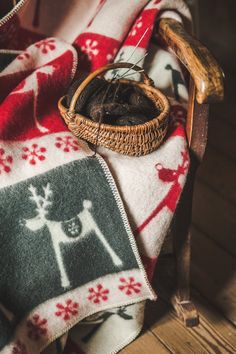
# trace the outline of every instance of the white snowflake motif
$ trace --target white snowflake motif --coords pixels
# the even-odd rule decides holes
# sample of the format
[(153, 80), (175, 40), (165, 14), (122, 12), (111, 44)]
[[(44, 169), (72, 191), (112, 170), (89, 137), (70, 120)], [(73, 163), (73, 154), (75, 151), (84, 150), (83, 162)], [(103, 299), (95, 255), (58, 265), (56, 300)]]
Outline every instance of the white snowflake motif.
[(81, 227), (79, 226), (78, 225), (75, 221), (71, 221), (73, 222), (69, 225), (68, 230), (72, 235), (72, 236), (77, 235), (78, 235), (81, 230)]
[(118, 48), (114, 48), (112, 51), (112, 53), (108, 53), (106, 57), (106, 58), (108, 62), (114, 59), (115, 54), (116, 55)]
[(24, 152), (24, 154), (22, 154), (22, 159), (27, 160), (29, 160), (29, 162), (31, 165), (35, 165), (37, 162), (37, 160), (40, 161), (46, 160), (45, 159), (44, 153), (46, 152), (46, 148), (44, 147), (39, 147), (38, 144), (32, 144), (31, 148), (25, 147), (21, 148)]
[(96, 48), (98, 44), (99, 43), (95, 40), (89, 39), (87, 39), (85, 43), (85, 46), (82, 46), (81, 49), (84, 53), (86, 53), (88, 57), (90, 60), (99, 53), (99, 50)]
[(56, 137), (56, 141), (55, 145), (58, 149), (62, 149), (63, 151), (67, 153), (73, 151), (77, 151), (79, 150), (79, 146), (78, 141), (71, 136), (67, 136), (63, 137)]
[(130, 35), (133, 36), (135, 36), (140, 28), (143, 26), (142, 17), (142, 15), (136, 22), (133, 27)]

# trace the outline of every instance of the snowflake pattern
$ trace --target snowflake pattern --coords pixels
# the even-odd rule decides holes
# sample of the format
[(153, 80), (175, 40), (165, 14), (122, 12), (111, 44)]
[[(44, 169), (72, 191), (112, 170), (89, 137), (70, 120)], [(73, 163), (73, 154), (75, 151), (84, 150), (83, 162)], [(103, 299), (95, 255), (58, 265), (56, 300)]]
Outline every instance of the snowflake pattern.
[(88, 296), (88, 300), (93, 302), (95, 304), (100, 304), (101, 300), (106, 301), (108, 300), (108, 298), (107, 294), (109, 294), (109, 290), (108, 289), (104, 289), (102, 285), (100, 284), (99, 283), (96, 287), (96, 291), (94, 288), (89, 288), (89, 291), (90, 295)]
[(0, 148), (0, 175), (4, 172), (9, 173), (11, 170), (11, 166), (9, 166), (13, 163), (13, 159), (12, 156), (8, 155), (6, 155), (5, 150), (2, 148)]
[(28, 320), (27, 323), (28, 333), (27, 333), (29, 338), (36, 341), (40, 339), (41, 337), (46, 335), (47, 333), (47, 321), (44, 317), (42, 320), (38, 314), (36, 314), (31, 318), (33, 319)]
[(26, 51), (23, 52), (19, 55), (18, 55), (16, 59), (20, 60), (29, 59), (30, 58), (30, 54)]
[(71, 317), (77, 315), (78, 313), (79, 304), (75, 302), (74, 303), (71, 299), (67, 299), (69, 300), (66, 300), (66, 304), (64, 305), (60, 303), (56, 304), (56, 306), (58, 310), (55, 314), (56, 316), (61, 317), (65, 320), (64, 321), (70, 320)]
[(142, 285), (140, 282), (135, 282), (135, 281), (134, 277), (129, 277), (127, 281), (125, 278), (120, 278), (120, 282), (123, 284), (118, 286), (121, 291), (124, 291), (126, 295), (132, 295), (134, 293), (139, 293)]
[(36, 160), (41, 161), (45, 160), (45, 156), (44, 153), (46, 152), (46, 148), (44, 147), (39, 147), (39, 145), (37, 144), (32, 144), (31, 148), (27, 147), (23, 147), (22, 149), (24, 152), (25, 153), (21, 155), (24, 160), (28, 160), (31, 165), (35, 165), (37, 162), (38, 161)]
[(12, 354), (27, 354), (27, 351), (25, 346), (19, 339), (14, 346), (12, 352)]
[(99, 53), (99, 50), (95, 47), (97, 47), (98, 43), (96, 40), (88, 39), (85, 41), (85, 45), (81, 47), (81, 50), (85, 53), (86, 53), (88, 57), (90, 60)]
[(55, 145), (58, 149), (62, 149), (64, 152), (77, 151), (79, 150), (79, 146), (78, 141), (71, 136), (67, 136), (63, 137), (56, 137), (56, 141)]
[(81, 231), (81, 225), (77, 222), (73, 220), (69, 226), (68, 225), (68, 230), (72, 236), (74, 236), (78, 235)]
[(130, 36), (134, 36), (136, 35), (138, 30), (143, 26), (142, 17), (142, 15), (136, 22), (133, 27), (131, 31)]
[(47, 54), (50, 51), (52, 51), (56, 49), (55, 40), (53, 39), (44, 39), (46, 40), (42, 40), (36, 43), (35, 46), (39, 49), (40, 49), (43, 54)]
[(107, 61), (109, 62), (113, 60), (117, 52), (118, 48), (114, 48), (111, 53), (108, 53), (106, 57)]

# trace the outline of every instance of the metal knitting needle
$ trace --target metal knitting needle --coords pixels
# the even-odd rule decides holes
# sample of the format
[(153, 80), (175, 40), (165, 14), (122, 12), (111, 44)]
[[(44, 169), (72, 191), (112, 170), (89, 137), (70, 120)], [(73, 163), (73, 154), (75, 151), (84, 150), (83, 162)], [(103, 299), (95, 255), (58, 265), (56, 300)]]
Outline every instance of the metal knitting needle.
[[(135, 63), (124, 73), (117, 78), (114, 78), (113, 81), (117, 81), (125, 77), (126, 74), (127, 76), (131, 69), (135, 67), (133, 66), (135, 66), (146, 57), (148, 53), (146, 52), (144, 56), (141, 58)], [(115, 98), (120, 87), (120, 81), (119, 81), (115, 91), (114, 94), (112, 101), (113, 103), (115, 99)], [(132, 72), (131, 74), (133, 74)]]
[[(104, 94), (102, 101), (102, 104), (105, 100), (106, 96), (107, 95), (113, 81), (119, 76), (119, 79), (125, 77), (125, 75), (127, 75), (130, 70), (142, 60), (145, 58), (148, 53), (144, 53), (146, 54), (134, 64), (121, 76), (120, 76), (118, 71), (114, 74)], [(135, 52), (138, 46), (148, 31), (149, 29), (149, 27), (148, 26), (143, 34), (135, 46), (130, 56), (128, 57), (127, 62), (131, 59)], [(99, 135), (101, 124), (102, 117), (100, 117), (99, 122), (98, 131), (96, 139), (95, 146), (94, 156), (96, 156), (97, 151), (97, 147)], [(113, 101), (115, 97), (119, 88), (120, 83), (118, 83), (118, 88), (116, 88), (113, 99)]]
[(149, 27), (148, 27), (143, 34), (135, 46), (135, 47), (129, 58), (128, 57), (127, 62), (131, 59), (138, 46), (142, 40), (145, 36), (147, 32), (149, 29)]
[[(131, 70), (141, 61), (148, 55), (148, 53), (147, 51), (143, 57), (142, 57), (129, 68), (127, 69), (129, 70), (125, 71), (126, 72), (121, 75), (117, 73), (119, 72), (116, 73), (116, 77), (115, 75), (110, 81), (110, 83), (109, 88), (110, 86), (113, 82), (118, 80), (124, 77), (124, 75), (128, 74), (130, 71)], [(116, 91), (115, 94), (117, 93)]]
[[(133, 56), (138, 46), (142, 40), (145, 36), (149, 29), (149, 27), (148, 27), (143, 34), (135, 46), (132, 52), (128, 58), (127, 60), (126, 58), (126, 62), (130, 62), (129, 61)], [(115, 73), (112, 79), (114, 79), (119, 75), (118, 72), (117, 70), (116, 75)]]
[[(121, 77), (124, 78), (125, 78), (131, 75), (134, 75), (134, 73), (129, 73)], [(136, 72), (136, 73), (140, 73), (144, 72), (144, 69), (141, 70)], [(119, 77), (119, 79), (120, 79), (120, 78)]]
[(120, 76), (119, 74), (119, 79), (123, 78), (127, 73), (131, 70), (140, 62), (148, 55), (148, 53), (147, 51), (143, 57), (142, 57), (136, 62), (124, 73)]
[[(149, 29), (149, 27), (147, 27), (143, 34), (138, 41), (135, 46), (132, 52), (126, 61), (127, 63), (131, 59), (135, 52), (138, 46), (142, 40), (145, 36)], [(119, 76), (118, 80), (119, 79), (122, 77), (119, 75), (119, 71), (117, 69), (117, 71), (113, 76), (110, 82), (109, 89), (111, 84), (118, 76)], [(119, 84), (118, 87), (115, 92), (113, 99), (113, 102), (116, 95), (119, 88)], [(134, 65), (136, 65), (144, 58), (141, 58), (140, 61), (139, 61)], [(125, 73), (127, 73), (133, 68), (131, 68)], [(108, 92), (107, 90), (106, 95)]]

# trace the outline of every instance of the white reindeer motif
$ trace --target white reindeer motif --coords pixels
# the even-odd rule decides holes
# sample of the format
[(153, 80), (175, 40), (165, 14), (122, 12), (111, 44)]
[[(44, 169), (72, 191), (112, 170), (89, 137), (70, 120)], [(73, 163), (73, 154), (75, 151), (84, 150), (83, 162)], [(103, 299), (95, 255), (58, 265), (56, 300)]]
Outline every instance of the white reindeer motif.
[[(61, 245), (67, 243), (73, 243), (81, 240), (92, 232), (94, 232), (99, 239), (110, 256), (114, 265), (118, 266), (122, 266), (123, 262), (121, 260), (113, 250), (100, 230), (89, 210), (92, 208), (92, 202), (88, 200), (84, 200), (83, 205), (84, 208), (76, 217), (81, 224), (82, 228), (80, 230), (73, 221), (76, 218), (66, 221), (55, 221), (47, 219), (48, 209), (52, 204), (50, 197), (52, 196), (52, 192), (50, 188), (50, 183), (43, 187), (44, 196), (38, 195), (37, 190), (32, 184), (28, 188), (31, 193), (30, 199), (35, 202), (37, 215), (33, 218), (24, 220), (26, 227), (32, 231), (36, 231), (46, 226), (49, 230), (56, 257), (57, 263), (59, 268), (61, 280), (61, 285), (63, 288), (67, 288), (71, 285), (66, 271), (61, 252)], [(76, 237), (68, 237), (63, 230), (63, 224), (71, 222), (70, 231), (73, 236), (76, 235)], [(78, 231), (80, 232), (77, 237)]]

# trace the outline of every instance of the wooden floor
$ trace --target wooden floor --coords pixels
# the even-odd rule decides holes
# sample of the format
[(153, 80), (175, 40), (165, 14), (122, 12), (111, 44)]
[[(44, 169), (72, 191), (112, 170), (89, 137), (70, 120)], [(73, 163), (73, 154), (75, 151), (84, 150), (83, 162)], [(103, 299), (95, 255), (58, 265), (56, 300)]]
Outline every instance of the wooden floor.
[[(203, 41), (212, 51), (216, 56), (224, 70), (226, 77), (226, 98), (224, 104), (216, 105), (211, 108), (208, 145), (203, 163), (200, 167), (195, 187), (193, 210), (193, 222), (192, 233), (193, 237), (192, 254), (192, 297), (200, 313), (200, 325), (192, 329), (186, 329), (177, 317), (162, 293), (157, 303), (148, 303), (145, 325), (143, 332), (139, 338), (122, 351), (122, 354), (187, 353), (236, 353), (236, 254), (236, 87), (236, 55), (235, 51), (236, 35), (235, 15), (236, 11), (236, 0), (199, 0), (200, 35)], [(155, 280), (157, 291), (159, 286), (158, 270)]]

